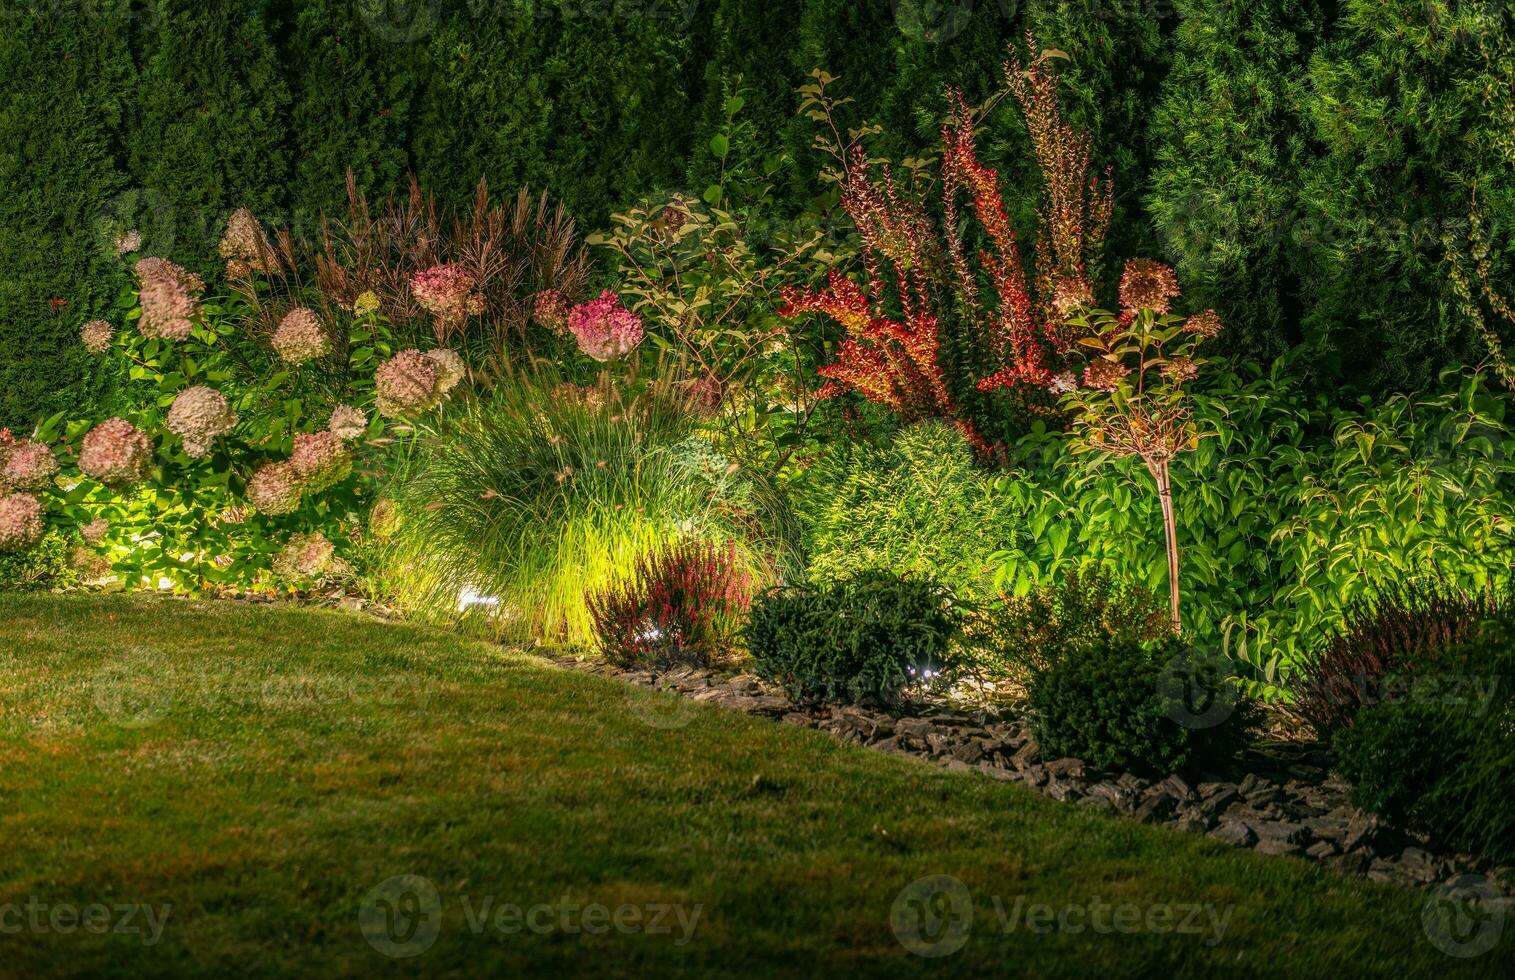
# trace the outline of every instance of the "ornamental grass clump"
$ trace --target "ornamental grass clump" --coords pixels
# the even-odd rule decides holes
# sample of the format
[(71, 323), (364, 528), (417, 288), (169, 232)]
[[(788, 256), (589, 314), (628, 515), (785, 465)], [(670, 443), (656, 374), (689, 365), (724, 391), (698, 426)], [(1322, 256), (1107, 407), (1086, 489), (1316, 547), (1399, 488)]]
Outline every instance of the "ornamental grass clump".
[(734, 547), (740, 565), (759, 581), (772, 577), (762, 553), (762, 516), (744, 493), (748, 477), (725, 464), (710, 466), (711, 447), (700, 439), (681, 393), (672, 381), (614, 383), (603, 377), (590, 396), (545, 369), (532, 373), (514, 372), (501, 379), (490, 396), (459, 407), (403, 461), (386, 495), (393, 500), (392, 515), (386, 518), (383, 574), (403, 606), (422, 618), (448, 622), (469, 611), (468, 622), (496, 635), (590, 646), (596, 638), (585, 596), (612, 587), (640, 557), (686, 537)]
[(751, 606), (753, 578), (733, 544), (718, 545), (703, 541), (683, 541), (639, 556), (628, 578), (586, 597), (599, 649), (608, 660), (622, 666), (656, 666), (675, 662), (708, 666), (731, 653), (740, 618)]

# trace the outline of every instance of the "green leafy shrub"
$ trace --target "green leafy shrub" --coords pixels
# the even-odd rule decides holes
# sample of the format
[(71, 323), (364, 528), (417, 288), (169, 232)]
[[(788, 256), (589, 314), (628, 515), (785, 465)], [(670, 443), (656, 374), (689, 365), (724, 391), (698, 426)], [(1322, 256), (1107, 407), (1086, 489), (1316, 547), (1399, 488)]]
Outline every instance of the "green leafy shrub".
[[(1223, 375), (1200, 381), (1191, 396), (1196, 424), (1215, 434), (1175, 461), (1172, 469), (1187, 635), (1203, 643), (1227, 642), (1261, 692), (1278, 695), (1324, 631), (1341, 622), (1349, 603), (1404, 582), (1439, 578), (1464, 591), (1504, 587), (1515, 559), (1515, 499), (1506, 491), (1515, 475), (1515, 433), (1508, 424), (1512, 395), (1491, 389), (1484, 374), (1447, 373), (1442, 394), (1417, 398), (1397, 396), (1349, 411), (1330, 409), (1322, 397), (1305, 394), (1290, 363), (1279, 362), (1266, 377)], [(995, 556), (995, 584), (1010, 595), (1025, 595), (1067, 569), (1091, 561), (1115, 568), (1134, 583), (1158, 591), (1167, 579), (1163, 543), (1147, 530), (1161, 520), (1144, 468), (1122, 460), (1097, 469), (1072, 455), (1066, 437), (1039, 427), (1008, 448), (1009, 473), (1001, 485), (1024, 516), (1012, 525), (1018, 532)]]
[(799, 702), (891, 703), (908, 689), (927, 686), (948, 679), (960, 665), (952, 652), (961, 627), (962, 611), (945, 588), (930, 579), (902, 578), (890, 572), (872, 571), (831, 583), (788, 586), (761, 596), (754, 604), (745, 635), (756, 675), (781, 685), (791, 698)]
[(739, 616), (751, 606), (752, 579), (733, 546), (717, 547), (707, 542), (687, 541), (640, 556), (628, 578), (586, 598), (600, 649), (611, 662), (624, 666), (656, 666), (680, 662), (708, 666), (730, 652)]
[(0, 551), (0, 591), (22, 591), (70, 587), (79, 584), (80, 575), (73, 562), (68, 538), (56, 529), (46, 533), (39, 544), (31, 550), (22, 552)]
[(1229, 664), (1212, 654), (1185, 648), (1177, 641), (1154, 645), (1126, 638), (1107, 638), (1092, 646), (1067, 648), (1033, 675), (1028, 689), (1034, 731), (1044, 758), (1073, 756), (1100, 768), (1160, 773), (1223, 766), (1246, 744), (1255, 723), (1255, 710), (1233, 682)]
[(1334, 743), (1341, 773), (1353, 783), (1356, 803), (1429, 835), (1444, 844), (1504, 862), (1515, 858), (1515, 810), (1510, 807), (1510, 790), (1515, 784), (1515, 630), (1508, 615), (1488, 626), (1482, 636), (1463, 645), (1434, 665), (1415, 672), (1414, 683), (1407, 695), (1393, 702), (1363, 707), (1354, 724), (1338, 731)]
[(1443, 652), (1477, 636), (1483, 622), (1509, 604), (1505, 597), (1488, 592), (1467, 592), (1436, 584), (1404, 587), (1371, 599), (1355, 601), (1347, 609), (1344, 624), (1302, 662), (1300, 677), (1294, 682), (1294, 712), (1309, 723), (1322, 739), (1353, 723), (1362, 706), (1383, 703), (1394, 696), (1393, 688), (1407, 675), (1434, 665)]
[(963, 597), (986, 597), (993, 594), (994, 554), (1005, 542), (1014, 540), (1022, 524), (1021, 510), (1001, 486), (1004, 479), (977, 466), (965, 437), (955, 426), (932, 420), (902, 430), (886, 448), (844, 444), (827, 451), (806, 474), (798, 507), (805, 524), (809, 575), (822, 581), (843, 578), (874, 567), (903, 575), (932, 575)]
[(1039, 587), (1023, 597), (1006, 597), (975, 620), (986, 649), (985, 663), (992, 671), (1023, 680), (1034, 672), (1046, 669), (1054, 657), (1103, 645), (1108, 642), (1127, 643), (1160, 640), (1172, 634), (1168, 613), (1159, 599), (1151, 591), (1119, 581), (1107, 570), (1095, 566), (1067, 569), (1055, 583)]
[(466, 612), (493, 635), (586, 645), (595, 639), (585, 596), (611, 587), (643, 555), (686, 536), (736, 546), (742, 566), (760, 580), (771, 579), (760, 500), (747, 473), (717, 456), (697, 434), (697, 421), (677, 380), (665, 377), (641, 386), (634, 378), (617, 383), (605, 374), (591, 386), (578, 386), (546, 368), (502, 377), (491, 394), (455, 413), (400, 466), (388, 492), (394, 504), (387, 543), (386, 574), (403, 607), (423, 618), (450, 622)]

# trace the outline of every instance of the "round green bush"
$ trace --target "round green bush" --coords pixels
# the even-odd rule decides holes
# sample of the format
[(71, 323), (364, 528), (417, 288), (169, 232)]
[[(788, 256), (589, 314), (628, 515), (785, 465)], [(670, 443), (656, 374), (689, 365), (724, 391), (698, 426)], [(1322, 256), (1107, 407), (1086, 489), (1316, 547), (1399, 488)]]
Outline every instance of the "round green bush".
[(947, 681), (957, 666), (951, 653), (962, 624), (962, 608), (954, 603), (951, 592), (931, 579), (903, 579), (889, 572), (869, 571), (833, 583), (793, 586), (777, 589), (757, 599), (744, 634), (757, 676), (780, 685), (795, 702), (891, 703), (907, 689)]
[(1110, 638), (1102, 643), (1067, 649), (1033, 676), (1028, 689), (1036, 738), (1044, 758), (1076, 757), (1098, 768), (1162, 774), (1184, 770), (1223, 766), (1245, 745), (1257, 718), (1251, 701), (1242, 697), (1231, 676), (1230, 665), (1213, 654), (1183, 647), (1181, 643), (1147, 644), (1128, 638)]

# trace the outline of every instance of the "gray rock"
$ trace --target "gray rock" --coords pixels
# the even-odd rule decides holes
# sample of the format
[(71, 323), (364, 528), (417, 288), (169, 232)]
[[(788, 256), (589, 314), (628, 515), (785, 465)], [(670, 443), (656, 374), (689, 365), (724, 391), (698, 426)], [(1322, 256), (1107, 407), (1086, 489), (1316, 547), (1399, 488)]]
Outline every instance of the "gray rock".
[(1234, 820), (1224, 820), (1220, 825), (1206, 835), (1210, 838), (1237, 847), (1250, 847), (1256, 842), (1257, 837), (1253, 830), (1245, 822)]
[(1040, 749), (1035, 742), (1028, 741), (1012, 758), (1012, 764), (1018, 769), (1025, 770), (1037, 765), (1041, 759)]
[(1084, 773), (1084, 763), (1080, 760), (1069, 756), (1046, 763), (1046, 768), (1049, 774), (1064, 778), (1081, 778)]
[(1158, 823), (1167, 819), (1176, 809), (1178, 802), (1174, 797), (1164, 793), (1149, 796), (1135, 809), (1134, 816), (1140, 823)]

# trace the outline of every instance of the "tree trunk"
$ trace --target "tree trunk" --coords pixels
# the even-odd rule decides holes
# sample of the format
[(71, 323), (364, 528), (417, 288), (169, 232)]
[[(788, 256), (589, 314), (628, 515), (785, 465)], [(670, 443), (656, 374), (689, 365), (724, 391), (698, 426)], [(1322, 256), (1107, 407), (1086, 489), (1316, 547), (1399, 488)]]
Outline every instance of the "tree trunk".
[(1170, 612), (1172, 629), (1175, 634), (1181, 632), (1179, 578), (1179, 556), (1171, 485), (1168, 464), (1164, 462), (1149, 467), (1157, 483), (1165, 528), (1165, 539), (1170, 589)]

